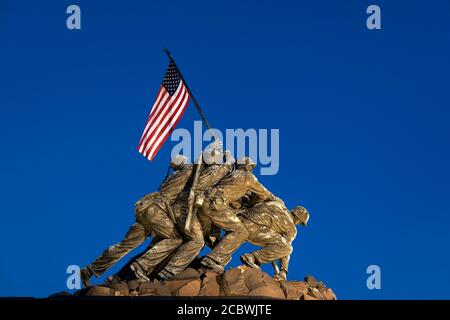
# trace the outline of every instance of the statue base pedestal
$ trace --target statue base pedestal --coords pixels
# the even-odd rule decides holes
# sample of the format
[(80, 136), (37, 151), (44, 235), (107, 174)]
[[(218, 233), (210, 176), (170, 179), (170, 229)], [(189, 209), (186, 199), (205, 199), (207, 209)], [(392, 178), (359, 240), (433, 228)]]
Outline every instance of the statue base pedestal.
[[(106, 296), (169, 297), (200, 297), (223, 298), (227, 297), (256, 299), (261, 298), (288, 300), (336, 300), (336, 296), (332, 290), (311, 276), (305, 277), (304, 281), (290, 281), (280, 280), (276, 277), (272, 277), (263, 271), (245, 266), (231, 268), (220, 274), (210, 271), (204, 272), (189, 268), (167, 281), (160, 281), (156, 280), (150, 281), (131, 280), (127, 282), (120, 282), (89, 287), (75, 292), (73, 296)], [(53, 297), (63, 294), (58, 294)]]

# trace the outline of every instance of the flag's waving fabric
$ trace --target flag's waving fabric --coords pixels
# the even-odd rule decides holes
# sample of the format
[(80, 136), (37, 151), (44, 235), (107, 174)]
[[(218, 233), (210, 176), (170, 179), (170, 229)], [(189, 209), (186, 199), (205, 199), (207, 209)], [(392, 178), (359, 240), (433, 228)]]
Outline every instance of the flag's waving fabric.
[(189, 102), (190, 97), (187, 89), (182, 80), (181, 75), (172, 62), (169, 65), (147, 121), (145, 128), (138, 146), (138, 151), (149, 160), (153, 159), (173, 130), (176, 126), (184, 112)]

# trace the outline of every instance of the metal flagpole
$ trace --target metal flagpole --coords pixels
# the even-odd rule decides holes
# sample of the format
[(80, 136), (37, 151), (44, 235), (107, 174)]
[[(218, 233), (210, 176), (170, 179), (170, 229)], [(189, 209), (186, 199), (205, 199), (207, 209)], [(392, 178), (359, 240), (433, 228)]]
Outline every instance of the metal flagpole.
[[(198, 163), (196, 165), (196, 169), (193, 184), (190, 191), (188, 204), (188, 212), (185, 224), (185, 228), (184, 230), (186, 234), (190, 229), (191, 221), (194, 214), (195, 216), (193, 205), (194, 207), (195, 195), (196, 187), (202, 165), (203, 160), (202, 159), (202, 154), (201, 152)], [(177, 65), (168, 49), (163, 49), (172, 63), (180, 75), (181, 79), (183, 82), (202, 120), (208, 130), (212, 130), (198, 102), (195, 98), (187, 83), (184, 78), (182, 73)], [(213, 142), (218, 141), (215, 136), (211, 133)]]
[[(199, 105), (198, 101), (195, 98), (187, 83), (184, 78), (181, 72), (168, 49), (164, 49), (165, 52), (170, 60), (174, 65), (180, 75), (183, 82), (192, 100), (204, 123), (208, 130), (212, 129), (211, 128), (202, 110)], [(212, 136), (213, 139), (216, 140), (215, 136)]]
[[(173, 58), (169, 50), (167, 48), (163, 50), (167, 55), (169, 59), (177, 70), (180, 75), (181, 79), (183, 82), (185, 87), (188, 92), (190, 97), (194, 103), (195, 106), (203, 122), (209, 131), (211, 127), (204, 114), (198, 102), (195, 98), (193, 94), (183, 76), (183, 75), (180, 70)], [(161, 185), (162, 186), (167, 179), (170, 173), (170, 165), (169, 167), (166, 176)], [(212, 133), (212, 138), (213, 142), (217, 140), (215, 136)]]

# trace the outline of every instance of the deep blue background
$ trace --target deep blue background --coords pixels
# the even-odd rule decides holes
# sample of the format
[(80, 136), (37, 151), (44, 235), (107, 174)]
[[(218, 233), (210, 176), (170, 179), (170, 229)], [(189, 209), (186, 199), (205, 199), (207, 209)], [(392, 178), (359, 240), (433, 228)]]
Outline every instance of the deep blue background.
[[(72, 264), (86, 265), (107, 246), (119, 240), (133, 220), (133, 204), (140, 196), (157, 188), (164, 175), (173, 141), (166, 144), (153, 162), (146, 161), (135, 149), (168, 61), (161, 49), (170, 47), (211, 123), (218, 128), (280, 128), (281, 164), (279, 175), (259, 177), (261, 182), (292, 206), (303, 203), (312, 213), (309, 227), (298, 231), (289, 277), (298, 280), (310, 272), (334, 289), (339, 298), (450, 298), (449, 203), (450, 156), (449, 141), (450, 4), (447, 0), (425, 1), (221, 1), (6, 1), (0, 3), (0, 179), (0, 246), (0, 296), (45, 296), (65, 289), (66, 267)], [(82, 9), (82, 31), (66, 30), (66, 6), (76, 2)], [(382, 7), (382, 31), (369, 31), (365, 25), (367, 6), (374, 3)], [(366, 288), (366, 268), (375, 263), (382, 269), (382, 289), (371, 291)], [(190, 130), (199, 117), (191, 103), (179, 125)], [(240, 264), (236, 256), (230, 265)]]

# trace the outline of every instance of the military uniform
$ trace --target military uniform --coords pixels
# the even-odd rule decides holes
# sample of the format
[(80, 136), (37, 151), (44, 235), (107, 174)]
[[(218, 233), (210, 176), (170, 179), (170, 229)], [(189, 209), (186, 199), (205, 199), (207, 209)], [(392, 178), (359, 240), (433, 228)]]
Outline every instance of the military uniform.
[(244, 168), (237, 169), (220, 181), (212, 190), (207, 193), (205, 203), (200, 214), (200, 219), (204, 225), (203, 228), (207, 230), (209, 226), (204, 226), (209, 222), (226, 231), (227, 233), (203, 260), (202, 263), (209, 267), (215, 266), (223, 268), (231, 259), (231, 256), (248, 237), (249, 234), (243, 222), (238, 218), (236, 204), (238, 204), (243, 197), (249, 194), (258, 202), (262, 202), (269, 199), (275, 198), (257, 179), (249, 170)]
[(297, 230), (290, 211), (279, 201), (272, 201), (258, 204), (249, 209), (244, 211), (240, 214), (240, 218), (249, 233), (247, 241), (263, 248), (251, 253), (254, 257), (259, 265), (267, 263), (281, 259), (281, 269), (287, 272), (288, 270), (289, 257), (292, 252), (292, 241), (296, 238)]
[[(162, 185), (159, 191), (147, 195), (138, 201), (135, 206), (135, 222), (130, 228), (122, 241), (108, 248), (92, 263), (86, 268), (93, 274), (98, 277), (101, 275), (125, 255), (145, 241), (150, 236), (158, 236), (163, 239), (156, 243), (147, 253), (151, 258), (142, 259), (147, 262), (151, 262), (155, 265), (164, 259), (166, 252), (171, 252), (182, 244), (181, 236), (176, 226), (169, 216), (168, 211), (175, 200), (188, 182), (192, 174), (193, 169), (192, 165), (186, 164), (179, 170), (175, 171)], [(141, 260), (142, 257), (136, 260)]]
[[(197, 256), (204, 246), (203, 230), (198, 218), (195, 214), (191, 219), (190, 229), (184, 233), (184, 243), (179, 247), (174, 255), (163, 269), (173, 275), (177, 274), (185, 269)], [(200, 173), (196, 190), (196, 197), (201, 197), (204, 192), (211, 188), (225, 176), (231, 172), (232, 168), (232, 163), (225, 163), (223, 164), (214, 164), (206, 166)], [(173, 206), (173, 210), (179, 230), (184, 230), (188, 211), (190, 188), (186, 188), (175, 202)], [(148, 266), (146, 262), (140, 261), (141, 265)], [(147, 272), (150, 270), (144, 270)]]

